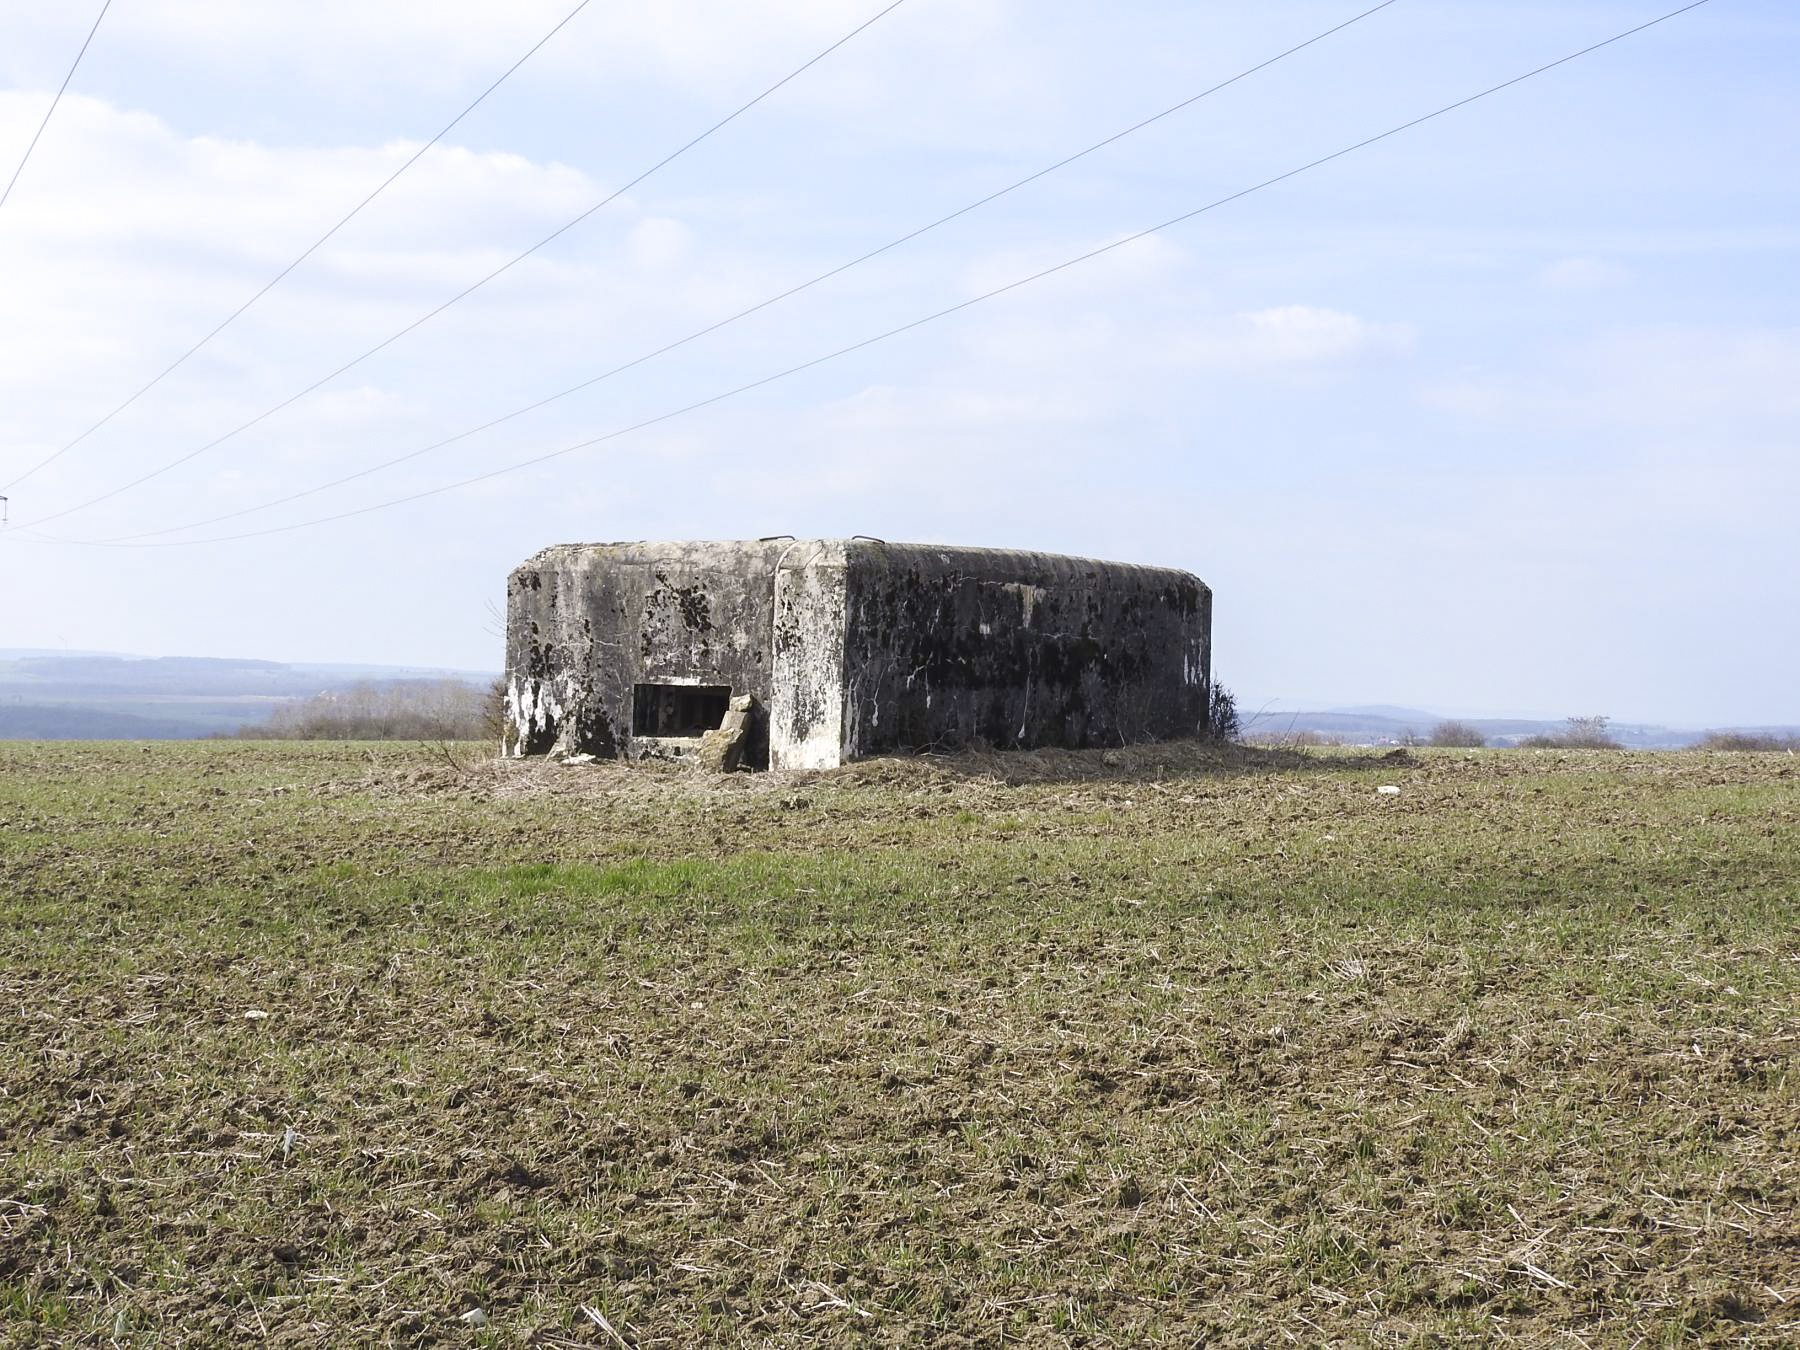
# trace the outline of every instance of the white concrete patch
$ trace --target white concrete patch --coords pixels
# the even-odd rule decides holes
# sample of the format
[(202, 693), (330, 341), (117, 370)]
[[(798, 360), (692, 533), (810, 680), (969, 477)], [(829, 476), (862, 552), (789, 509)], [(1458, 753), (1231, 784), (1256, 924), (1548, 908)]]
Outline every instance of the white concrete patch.
[(854, 751), (847, 743), (845, 659), (847, 567), (841, 543), (807, 543), (791, 550), (776, 569), (774, 657), (770, 697), (770, 764), (772, 768), (823, 769), (839, 767)]

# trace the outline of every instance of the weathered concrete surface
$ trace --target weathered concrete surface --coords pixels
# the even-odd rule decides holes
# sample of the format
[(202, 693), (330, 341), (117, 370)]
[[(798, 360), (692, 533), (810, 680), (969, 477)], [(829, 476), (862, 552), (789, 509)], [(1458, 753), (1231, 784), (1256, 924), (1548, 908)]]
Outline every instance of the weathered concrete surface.
[[(774, 619), (773, 569), (790, 540), (725, 544), (631, 543), (562, 546), (546, 549), (515, 570), (508, 581), (506, 752), (517, 756), (561, 750), (611, 757), (686, 753), (697, 746), (698, 737), (658, 737), (633, 731), (635, 693), (639, 685), (716, 686), (755, 696), (760, 707), (769, 707)], [(747, 731), (743, 762), (756, 767), (767, 766), (767, 721), (756, 716)]]
[(1202, 729), (1210, 686), (1211, 591), (1187, 572), (1036, 554), (851, 540), (780, 540), (746, 542), (577, 545), (544, 550), (509, 579), (507, 751), (512, 754), (691, 755), (728, 716), (728, 701), (750, 696), (754, 709), (741, 744), (743, 763), (753, 767), (826, 768), (862, 755), (985, 744), (1002, 747), (1114, 744), (1191, 735)]
[(1209, 690), (1211, 592), (1185, 572), (1024, 552), (886, 545), (869, 541), (850, 554), (847, 607), (845, 757), (982, 743), (1001, 748), (1113, 745), (1194, 735), (1202, 729)]
[(775, 622), (774, 637), (775, 665), (770, 704), (770, 762), (773, 767), (811, 769), (837, 767), (846, 757), (844, 681), (847, 607), (846, 596), (849, 545), (841, 541), (805, 541), (784, 554), (774, 576)]

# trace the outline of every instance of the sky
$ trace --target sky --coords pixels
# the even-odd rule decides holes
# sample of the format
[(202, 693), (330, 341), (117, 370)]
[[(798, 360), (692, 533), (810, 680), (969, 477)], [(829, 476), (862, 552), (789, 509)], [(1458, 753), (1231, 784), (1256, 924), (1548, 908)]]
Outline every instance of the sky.
[[(1106, 7), (1049, 0), (668, 0), (653, 6), (592, 0), (387, 188), (176, 369), (84, 437), (303, 254), (571, 13), (578, 1), (113, 0), (47, 123), (43, 121), (101, 7), (73, 1), (0, 15), (0, 184), (24, 162), (0, 215), (0, 646), (498, 669), (505, 574), (545, 545), (589, 540), (859, 535), (1070, 553), (1191, 569), (1215, 590), (1214, 674), (1260, 708), (1392, 703), (1452, 714), (1597, 715), (1698, 726), (1800, 722), (1800, 531), (1800, 10), (1776, 0), (1714, 0), (1566, 64), (1263, 188), (1259, 185), (1663, 15), (1682, 0), (1410, 0), (1254, 5), (1145, 0)], [(664, 354), (600, 377), (844, 265), (1279, 55), (1272, 65), (935, 229)], [(612, 196), (551, 242), (351, 369), (294, 398)], [(788, 75), (791, 80), (694, 145), (694, 139)]]

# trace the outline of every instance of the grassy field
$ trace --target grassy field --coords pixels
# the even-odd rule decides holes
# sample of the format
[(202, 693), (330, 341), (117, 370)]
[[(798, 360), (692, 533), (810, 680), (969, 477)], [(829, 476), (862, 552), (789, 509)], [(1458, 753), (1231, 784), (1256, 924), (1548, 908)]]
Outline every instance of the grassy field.
[(863, 764), (832, 775), (704, 778), (660, 767), (495, 765), (421, 746), (0, 744), (0, 1344), (349, 1345), (1639, 1345), (1800, 1343), (1800, 761), (1786, 755), (1463, 752), (1264, 754), (1184, 748)]

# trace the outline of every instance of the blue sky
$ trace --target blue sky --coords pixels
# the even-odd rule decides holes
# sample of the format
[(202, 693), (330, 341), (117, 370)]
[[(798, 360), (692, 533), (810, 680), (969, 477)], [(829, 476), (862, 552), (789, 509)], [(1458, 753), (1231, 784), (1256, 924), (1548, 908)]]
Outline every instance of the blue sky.
[[(286, 507), (102, 547), (264, 503), (447, 438), (646, 353), (936, 219), (1358, 14), (1368, 3), (1074, 5), (1053, 0), (909, 0), (762, 103), (474, 296), (304, 400), (181, 466), (92, 508), (59, 514), (187, 453), (293, 395), (599, 201), (883, 8), (880, 2), (592, 4), (316, 255), (163, 383), (56, 461), (8, 489), (12, 527), (0, 535), (0, 645), (487, 667), (500, 660), (493, 615), (507, 570), (543, 545), (587, 539), (838, 534), (1046, 549), (1191, 568), (1216, 589), (1216, 673), (1259, 703), (1396, 702), (1456, 713), (1600, 714), (1698, 724), (1800, 721), (1793, 608), (1800, 492), (1800, 16), (1787, 4), (1716, 0), (1553, 72), (1055, 276), (715, 406), (486, 482), (325, 524), (303, 523), (439, 487), (630, 426), (904, 324), (1216, 200), (1672, 10), (1674, 3), (1397, 3), (1129, 138), (786, 302), (503, 426)], [(554, 25), (576, 3), (378, 5), (116, 0), (0, 215), (0, 483), (25, 473), (131, 394), (296, 257)], [(0, 170), (12, 174), (99, 7), (38, 6), (0, 22)], [(256, 538), (188, 543), (300, 523)]]

